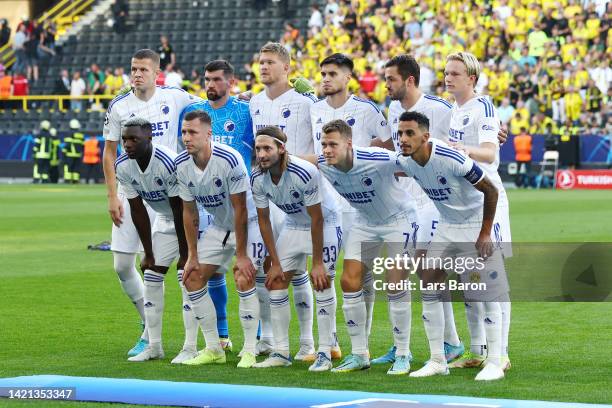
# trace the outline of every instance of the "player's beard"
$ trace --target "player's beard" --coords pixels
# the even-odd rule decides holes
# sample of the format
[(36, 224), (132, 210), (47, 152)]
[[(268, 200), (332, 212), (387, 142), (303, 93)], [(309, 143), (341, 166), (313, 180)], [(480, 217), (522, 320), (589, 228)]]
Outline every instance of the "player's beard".
[(222, 98), (225, 95), (219, 95), (219, 94), (215, 92), (211, 92), (207, 91), (206, 93), (208, 100), (215, 101), (216, 101)]
[(333, 89), (333, 88), (328, 91), (323, 90), (323, 94), (326, 96), (332, 96), (337, 94), (341, 92), (342, 90), (342, 88)]
[(406, 89), (404, 88), (402, 88), (402, 89), (394, 93), (389, 93), (390, 99), (393, 100), (398, 100), (400, 101), (405, 97), (406, 93)]

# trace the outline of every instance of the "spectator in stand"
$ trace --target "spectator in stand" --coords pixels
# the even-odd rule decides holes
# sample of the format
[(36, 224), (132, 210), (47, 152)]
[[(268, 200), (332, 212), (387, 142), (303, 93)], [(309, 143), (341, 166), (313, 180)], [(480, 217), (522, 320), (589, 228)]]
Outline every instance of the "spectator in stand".
[(129, 5), (127, 0), (115, 0), (111, 8), (113, 15), (114, 22), (113, 27), (117, 34), (123, 34), (126, 30), (126, 22), (129, 15)]
[(100, 69), (98, 65), (94, 63), (91, 66), (87, 74), (87, 93), (91, 95), (100, 95), (104, 94), (103, 83), (104, 85), (105, 75)]
[(116, 70), (116, 75), (120, 77), (122, 80), (122, 88), (129, 86), (130, 86), (130, 79), (129, 77), (125, 72), (123, 67), (117, 67)]
[(174, 65), (176, 64), (176, 56), (174, 52), (173, 48), (169, 42), (167, 35), (160, 35), (160, 44), (157, 48), (157, 52), (160, 57), (160, 68), (162, 71), (166, 70), (167, 66), (171, 64)]
[(339, 7), (338, 3), (334, 0), (327, 0), (327, 3), (324, 9), (324, 12), (325, 16), (332, 15), (336, 14), (339, 9)]
[[(29, 93), (29, 85), (28, 80), (24, 72), (25, 71), (16, 71), (13, 77), (13, 91), (12, 96), (27, 96)], [(22, 101), (13, 101), (13, 109), (21, 109), (23, 105)]]
[(9, 108), (9, 104), (7, 99), (12, 95), (12, 77), (6, 74), (4, 65), (0, 64), (0, 109), (4, 109)]
[[(70, 89), (70, 93), (71, 97), (80, 97), (86, 94), (87, 87), (85, 81), (81, 78), (81, 74), (78, 70), (73, 73), (73, 78), (71, 82)], [(70, 106), (72, 111), (79, 111), (83, 109), (83, 100), (79, 99), (71, 100)]]
[(318, 32), (322, 29), (323, 25), (323, 17), (319, 9), (319, 6), (315, 3), (313, 3), (311, 7), (312, 13), (308, 21), (308, 27), (310, 30), (315, 29), (317, 33)]
[(0, 25), (0, 47), (2, 47), (8, 43), (10, 39), (11, 31), (10, 27), (8, 25), (8, 21), (5, 19), (1, 19), (3, 20), (0, 20), (1, 24)]
[(603, 95), (601, 91), (596, 85), (594, 79), (589, 79), (588, 84), (585, 95), (585, 100), (586, 110), (590, 115), (591, 117), (595, 117), (599, 120), (601, 120), (601, 113), (603, 105)]
[(25, 44), (27, 72), (27, 76), (29, 80), (38, 81), (39, 75), (39, 59), (38, 48), (40, 41), (40, 37), (42, 34), (42, 28), (34, 19), (30, 23), (28, 39)]
[(13, 49), (15, 54), (16, 60), (14, 68), (15, 72), (20, 72), (25, 70), (27, 66), (27, 61), (26, 50), (25, 45), (27, 40), (26, 27), (24, 24), (20, 24), (17, 29), (17, 31), (13, 39)]
[(500, 105), (497, 109), (500, 121), (502, 122), (504, 126), (507, 126), (511, 119), (514, 113), (515, 109), (510, 103), (510, 102), (509, 98), (505, 97), (506, 98), (503, 98), (501, 106)]
[(39, 38), (38, 47), (37, 52), (39, 60), (44, 63), (57, 54), (54, 49), (55, 43), (54, 34), (54, 29), (51, 29), (49, 24), (46, 29), (40, 31)]
[(172, 63), (166, 67), (165, 78), (165, 86), (173, 87), (178, 88), (182, 88), (182, 81), (183, 79)]
[(375, 89), (378, 82), (377, 75), (373, 72), (371, 67), (367, 66), (363, 75), (359, 77), (359, 82), (362, 90), (366, 95), (370, 95)]
[(564, 103), (566, 111), (566, 117), (568, 121), (571, 121), (574, 126), (579, 126), (580, 122), (579, 121), (581, 113), (583, 106), (583, 100), (574, 85), (568, 85), (567, 92), (564, 97)]
[[(71, 82), (68, 70), (62, 69), (60, 73), (60, 77), (56, 79), (54, 90), (54, 94), (59, 95), (70, 95), (71, 86)], [(62, 100), (59, 104), (60, 109), (62, 110), (66, 109), (66, 102)]]

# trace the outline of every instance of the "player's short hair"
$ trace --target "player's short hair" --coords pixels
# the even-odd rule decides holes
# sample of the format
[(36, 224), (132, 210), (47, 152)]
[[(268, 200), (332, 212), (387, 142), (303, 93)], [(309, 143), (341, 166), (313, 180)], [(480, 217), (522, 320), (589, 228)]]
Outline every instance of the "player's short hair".
[(352, 72), (354, 68), (354, 64), (352, 60), (344, 54), (340, 53), (335, 53), (327, 57), (322, 60), (319, 65), (322, 67), (325, 65), (332, 64), (336, 65), (340, 67), (344, 67), (348, 69)]
[[(281, 144), (278, 140), (282, 141), (282, 146), (285, 145), (287, 141), (287, 136), (279, 127), (275, 126), (266, 126), (256, 131), (255, 139), (256, 138), (261, 135), (265, 135), (277, 140), (274, 141), (278, 148)], [(280, 167), (283, 172), (286, 168), (289, 161), (289, 153), (285, 147), (285, 152), (281, 155), (280, 162)], [(260, 170), (264, 170), (258, 166)]]
[(212, 72), (222, 70), (225, 77), (229, 77), (234, 76), (235, 71), (233, 66), (227, 61), (222, 59), (218, 59), (220, 60), (215, 60), (211, 61), (204, 66), (204, 71)]
[(396, 67), (403, 81), (406, 81), (411, 75), (414, 79), (415, 86), (419, 87), (420, 75), (420, 67), (418, 63), (414, 57), (410, 55), (406, 54), (401, 54), (392, 58), (385, 64), (385, 68)]
[(147, 119), (140, 117), (137, 117), (130, 119), (124, 124), (124, 128), (133, 127), (138, 127), (144, 132), (147, 134), (152, 134), (152, 125)]
[(348, 139), (352, 139), (352, 129), (345, 121), (340, 119), (336, 119), (329, 122), (323, 125), (322, 129), (323, 133), (328, 134), (328, 133), (337, 132), (343, 137)]
[(141, 60), (144, 59), (148, 59), (152, 61), (155, 65), (157, 67), (159, 67), (160, 63), (160, 56), (154, 51), (150, 49), (140, 49), (133, 54), (132, 58)]
[(209, 115), (206, 111), (202, 110), (195, 110), (189, 112), (184, 116), (183, 120), (186, 121), (191, 121), (197, 119), (202, 123), (211, 126), (212, 122), (212, 121)]
[(415, 111), (407, 111), (409, 112), (404, 112), (400, 115), (399, 119), (400, 123), (402, 121), (406, 122), (408, 121), (412, 121), (416, 122), (418, 126), (422, 131), (427, 132), (429, 131), (429, 127), (430, 123), (426, 115)]
[(467, 75), (470, 76), (475, 75), (476, 78), (475, 83), (478, 81), (481, 70), (480, 64), (477, 58), (472, 54), (468, 52), (459, 52), (450, 54), (447, 58), (447, 62), (454, 61), (458, 61), (463, 63), (466, 67)]
[(260, 50), (260, 54), (263, 53), (272, 53), (278, 55), (284, 63), (290, 63), (291, 59), (289, 52), (283, 45), (277, 42), (269, 42), (262, 46)]

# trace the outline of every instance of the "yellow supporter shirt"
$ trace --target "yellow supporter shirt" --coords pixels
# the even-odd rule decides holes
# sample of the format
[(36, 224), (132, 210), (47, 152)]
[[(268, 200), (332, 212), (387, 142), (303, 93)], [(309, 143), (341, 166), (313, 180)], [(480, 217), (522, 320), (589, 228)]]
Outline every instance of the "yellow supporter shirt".
[(564, 97), (565, 103), (565, 107), (567, 118), (573, 121), (579, 120), (582, 109), (583, 101), (578, 92), (573, 92), (571, 93), (567, 93)]

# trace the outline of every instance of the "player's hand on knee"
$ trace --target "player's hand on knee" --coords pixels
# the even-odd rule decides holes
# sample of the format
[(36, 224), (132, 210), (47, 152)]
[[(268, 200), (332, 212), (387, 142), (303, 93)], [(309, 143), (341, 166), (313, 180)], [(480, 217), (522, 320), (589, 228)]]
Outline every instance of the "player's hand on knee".
[(109, 202), (108, 209), (112, 220), (115, 225), (119, 227), (122, 223), (123, 213), (124, 210), (121, 201), (117, 196), (109, 198)]
[(189, 257), (185, 263), (184, 267), (183, 278), (182, 277), (183, 283), (184, 283), (188, 281), (189, 277), (192, 273), (196, 273), (197, 274), (199, 270), (199, 262), (196, 258)]
[(256, 271), (249, 257), (245, 256), (238, 256), (234, 268), (234, 273), (245, 279), (250, 282), (254, 281), (256, 273)]
[(286, 279), (280, 264), (278, 264), (272, 263), (266, 275), (266, 277), (265, 286), (270, 290), (272, 283), (278, 280), (284, 282)]
[(145, 254), (141, 260), (140, 264), (143, 274), (145, 270), (152, 270), (155, 265), (155, 259), (153, 254), (146, 254), (145, 252)]
[(485, 259), (489, 257), (493, 254), (493, 244), (491, 240), (490, 235), (485, 232), (481, 232), (475, 245), (478, 252), (479, 256)]
[(311, 272), (311, 278), (314, 289), (318, 291), (322, 291), (330, 287), (331, 281), (328, 276), (326, 271), (324, 265), (321, 264), (317, 265), (313, 265)]

